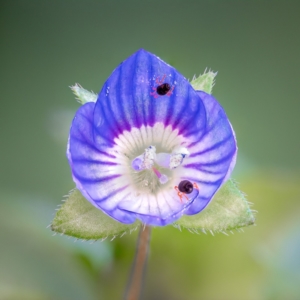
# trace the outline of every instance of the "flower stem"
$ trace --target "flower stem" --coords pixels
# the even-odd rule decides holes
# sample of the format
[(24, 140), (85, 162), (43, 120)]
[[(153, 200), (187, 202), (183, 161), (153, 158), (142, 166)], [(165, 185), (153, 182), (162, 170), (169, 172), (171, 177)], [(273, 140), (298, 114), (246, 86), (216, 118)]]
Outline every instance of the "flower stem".
[(147, 261), (151, 231), (151, 226), (144, 226), (146, 227), (141, 226), (137, 243), (137, 246), (134, 261), (132, 266), (131, 273), (128, 283), (125, 295), (125, 300), (138, 300), (141, 294)]

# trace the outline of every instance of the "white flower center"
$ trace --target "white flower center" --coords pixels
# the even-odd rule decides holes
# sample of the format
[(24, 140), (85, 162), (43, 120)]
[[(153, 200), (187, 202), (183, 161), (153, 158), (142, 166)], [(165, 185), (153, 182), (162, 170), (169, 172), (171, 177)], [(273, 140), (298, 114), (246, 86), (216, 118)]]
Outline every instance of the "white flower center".
[(136, 194), (145, 193), (156, 194), (162, 190), (174, 189), (175, 186), (179, 184), (178, 179), (178, 172), (185, 157), (190, 154), (187, 149), (183, 146), (185, 142), (183, 137), (179, 135), (177, 130), (172, 130), (171, 126), (166, 127), (161, 123), (157, 123), (152, 127), (143, 125), (140, 129), (134, 128), (129, 132), (125, 132), (115, 140), (117, 146), (113, 149), (115, 156), (117, 153), (118, 160), (121, 166), (120, 171), (120, 175), (124, 175), (122, 180), (128, 180), (128, 184), (133, 188)]
[(144, 153), (133, 159), (131, 165), (134, 171), (140, 172), (147, 169), (153, 171), (156, 176), (161, 184), (164, 184), (168, 182), (168, 176), (160, 172), (155, 165), (155, 162), (160, 168), (170, 169), (174, 169), (181, 165), (186, 155), (189, 154), (186, 148), (182, 147), (176, 149), (171, 153), (160, 153), (156, 154), (156, 146), (150, 146), (146, 148)]

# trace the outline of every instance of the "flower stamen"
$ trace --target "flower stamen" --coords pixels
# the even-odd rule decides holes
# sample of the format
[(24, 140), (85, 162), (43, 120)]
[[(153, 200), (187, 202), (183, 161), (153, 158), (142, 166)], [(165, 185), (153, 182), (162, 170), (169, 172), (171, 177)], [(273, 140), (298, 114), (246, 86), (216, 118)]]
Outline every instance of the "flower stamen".
[(167, 153), (158, 153), (156, 156), (155, 162), (160, 166), (166, 168), (171, 169), (171, 170), (176, 168), (182, 164), (184, 159), (188, 154), (189, 156), (189, 152), (186, 148), (182, 147), (180, 147), (175, 149), (174, 149), (171, 154)]
[(151, 169), (154, 163), (154, 160), (156, 156), (156, 150), (155, 146), (149, 146), (149, 147), (145, 149), (145, 152), (134, 159), (133, 160), (131, 164), (132, 168), (136, 171), (141, 171), (147, 169)]

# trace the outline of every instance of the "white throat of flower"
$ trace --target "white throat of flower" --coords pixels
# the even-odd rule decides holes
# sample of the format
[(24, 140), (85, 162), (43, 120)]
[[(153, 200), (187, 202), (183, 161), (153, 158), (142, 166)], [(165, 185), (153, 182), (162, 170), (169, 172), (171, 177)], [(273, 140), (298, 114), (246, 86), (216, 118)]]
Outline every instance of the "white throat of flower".
[(180, 147), (176, 148), (170, 153), (156, 153), (156, 147), (152, 145), (145, 149), (144, 153), (140, 155), (133, 159), (131, 165), (134, 171), (139, 172), (146, 171), (148, 176), (143, 176), (148, 178), (143, 180), (152, 180), (151, 184), (153, 185), (153, 180), (154, 180), (152, 175), (155, 174), (160, 184), (166, 184), (169, 180), (168, 173), (172, 170), (180, 166), (185, 158), (189, 154), (188, 150), (184, 147)]
[(182, 168), (182, 165), (189, 155), (189, 151), (185, 146), (187, 142), (186, 139), (170, 126), (166, 126), (161, 123), (157, 123), (153, 126), (143, 126), (140, 128), (132, 128), (131, 131), (125, 131), (113, 141), (117, 144), (111, 150), (113, 155), (116, 156), (116, 161), (119, 167), (113, 166), (108, 168), (107, 175), (119, 174), (120, 187), (126, 185), (131, 192), (130, 198), (139, 197), (155, 197), (162, 192), (168, 194), (173, 192), (177, 194), (175, 187), (179, 185), (181, 179), (185, 172)]

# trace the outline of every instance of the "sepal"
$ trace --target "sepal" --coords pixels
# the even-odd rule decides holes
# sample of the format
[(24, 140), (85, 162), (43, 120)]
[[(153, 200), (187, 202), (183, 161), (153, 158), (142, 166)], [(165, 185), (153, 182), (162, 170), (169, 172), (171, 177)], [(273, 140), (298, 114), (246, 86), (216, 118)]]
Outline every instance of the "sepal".
[(209, 94), (212, 94), (212, 89), (215, 83), (215, 78), (217, 74), (217, 72), (214, 72), (209, 70), (208, 72), (204, 71), (204, 73), (198, 77), (194, 76), (191, 82), (190, 83), (195, 90), (199, 91), (203, 91)]
[(94, 92), (90, 92), (82, 87), (80, 84), (76, 83), (75, 85), (70, 87), (73, 92), (75, 95), (77, 100), (80, 104), (84, 104), (88, 102), (96, 102), (97, 98), (97, 96)]
[(246, 199), (244, 194), (239, 190), (233, 179), (229, 179), (226, 183), (225, 182), (215, 195), (209, 205), (201, 212), (195, 215), (184, 216), (174, 223), (172, 224), (176, 227), (179, 228), (183, 227), (191, 231), (198, 231), (215, 233), (228, 231), (255, 224), (255, 218), (253, 212), (250, 208), (249, 204)]
[(132, 224), (123, 224), (111, 218), (95, 207), (83, 197), (79, 190), (75, 188), (76, 189), (71, 190), (64, 203), (57, 212), (51, 225), (51, 229), (56, 232), (84, 240), (94, 240), (110, 238), (111, 239), (131, 232), (137, 229), (142, 224), (137, 221)]

